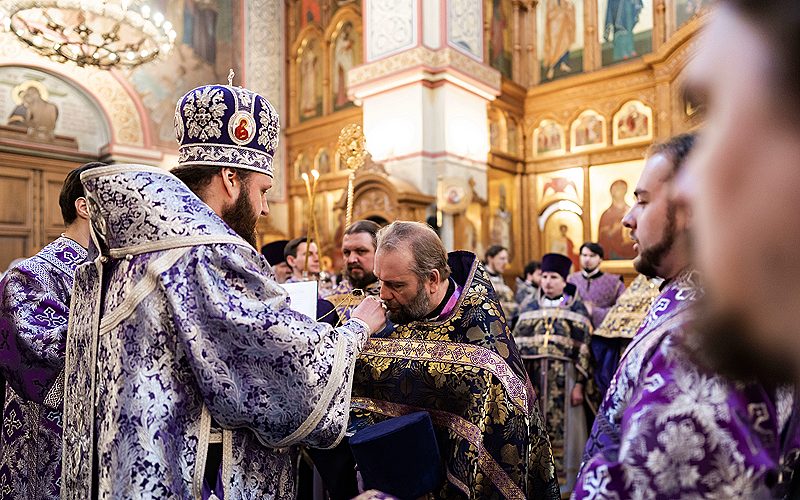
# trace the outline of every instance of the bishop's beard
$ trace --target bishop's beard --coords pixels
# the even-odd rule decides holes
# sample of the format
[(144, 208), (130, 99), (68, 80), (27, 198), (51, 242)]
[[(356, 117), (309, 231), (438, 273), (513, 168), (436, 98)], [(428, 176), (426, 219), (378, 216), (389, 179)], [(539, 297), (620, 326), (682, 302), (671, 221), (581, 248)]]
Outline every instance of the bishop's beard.
[(257, 245), (257, 237), (256, 226), (259, 216), (252, 204), (249, 196), (250, 192), (248, 183), (244, 182), (238, 198), (233, 205), (222, 210), (221, 217), (234, 231), (255, 248)]

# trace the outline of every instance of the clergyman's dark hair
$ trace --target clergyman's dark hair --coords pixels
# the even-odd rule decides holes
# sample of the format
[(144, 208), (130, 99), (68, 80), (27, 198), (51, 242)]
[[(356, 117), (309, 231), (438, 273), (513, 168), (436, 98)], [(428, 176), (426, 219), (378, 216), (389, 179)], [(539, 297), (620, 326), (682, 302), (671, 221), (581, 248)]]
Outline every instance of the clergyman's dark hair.
[(73, 170), (68, 173), (59, 195), (59, 203), (64, 223), (67, 227), (74, 222), (78, 217), (75, 203), (77, 199), (85, 196), (84, 189), (79, 176), (85, 171), (93, 168), (107, 166), (108, 164), (101, 162), (89, 162)]
[[(298, 249), (300, 244), (306, 243), (308, 237), (304, 236), (301, 236), (290, 241), (286, 245), (284, 249), (284, 258), (291, 256), (295, 258), (297, 257)], [(310, 243), (315, 243), (312, 237)]]
[(370, 235), (373, 243), (373, 248), (377, 249), (377, 234), (380, 229), (380, 225), (373, 221), (369, 220), (360, 220), (353, 223), (344, 231), (343, 235), (351, 235), (361, 233), (366, 233)]
[(585, 242), (580, 246), (579, 253), (585, 248), (591, 252), (597, 255), (602, 259), (604, 258), (604, 251), (603, 247), (599, 244), (594, 242)]
[[(180, 166), (173, 168), (170, 172), (186, 184), (192, 192), (199, 196), (209, 185), (214, 177), (219, 174), (222, 167), (198, 165), (190, 165), (186, 166)], [(253, 172), (251, 170), (234, 168), (234, 170), (244, 184)]]
[(503, 246), (499, 245), (492, 245), (486, 250), (485, 255), (485, 259), (489, 258), (494, 257), (503, 251), (507, 251), (507, 248)]
[(537, 270), (541, 268), (541, 262), (534, 260), (527, 263), (523, 270), (522, 278), (524, 279), (530, 274), (534, 274)]
[(696, 142), (697, 137), (695, 133), (686, 133), (674, 136), (663, 142), (653, 144), (648, 151), (647, 156), (652, 156), (658, 154), (664, 154), (672, 163), (672, 175), (677, 174), (680, 170)]

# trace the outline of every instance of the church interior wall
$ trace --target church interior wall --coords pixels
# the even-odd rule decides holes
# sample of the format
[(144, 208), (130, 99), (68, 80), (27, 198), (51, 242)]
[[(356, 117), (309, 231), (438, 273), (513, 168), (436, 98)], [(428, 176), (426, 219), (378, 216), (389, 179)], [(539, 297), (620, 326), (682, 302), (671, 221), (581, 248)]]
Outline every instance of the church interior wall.
[[(483, 61), (503, 74), (501, 94), (487, 106), (486, 138), (488, 149), (486, 174), (474, 176), (483, 205), (476, 203), (453, 219), (455, 234), (446, 239), (481, 254), (492, 243), (508, 245), (513, 258), (506, 274), (510, 280), (529, 260), (567, 245), (559, 226), (566, 225), (566, 237), (575, 256), (581, 242), (599, 239), (599, 218), (610, 208), (611, 184), (620, 179), (628, 187), (615, 213), (630, 205), (634, 180), (637, 176), (650, 143), (699, 126), (700, 114), (680, 92), (681, 72), (691, 54), (691, 47), (707, 2), (687, 2), (683, 0), (645, 0), (631, 39), (615, 42), (613, 29), (606, 41), (607, 0), (568, 2), (483, 0)], [(351, 115), (335, 111), (330, 103), (336, 22), (348, 19), (363, 37), (360, 5), (325, 1), (298, 0), (287, 3), (289, 30), (288, 95), (295, 113), (287, 138), (294, 175), (290, 183), (290, 196), (299, 199), (289, 207), (293, 230), (304, 227), (307, 212), (300, 173), (312, 167), (319, 150), (334, 148), (338, 129), (350, 122), (364, 124), (369, 133), (382, 135), (370, 151), (377, 161), (425, 149), (418, 142), (443, 140), (440, 135), (407, 132), (420, 120), (434, 120), (435, 103), (426, 103), (418, 87), (400, 103), (394, 93), (376, 115), (364, 116), (358, 107), (349, 108)], [(298, 115), (302, 82), (300, 50), (307, 39), (320, 39), (322, 89), (318, 88), (321, 115), (303, 121)], [(404, 173), (395, 165), (388, 172), (410, 182), (423, 192), (435, 192), (427, 178)], [(345, 187), (346, 173), (336, 174), (334, 167), (330, 178), (321, 177), (319, 189), (339, 192)], [(616, 271), (632, 275), (630, 254), (623, 251), (605, 264)], [(422, 30), (421, 38), (434, 40), (436, 33)], [(407, 117), (407, 127), (397, 126), (409, 112), (423, 115)], [(484, 130), (482, 125), (466, 123), (472, 132)], [(567, 194), (576, 188), (582, 195), (571, 200)], [(430, 28), (435, 24), (425, 17), (420, 26)], [(546, 211), (551, 220), (539, 220)], [(339, 242), (328, 244), (334, 251)]]

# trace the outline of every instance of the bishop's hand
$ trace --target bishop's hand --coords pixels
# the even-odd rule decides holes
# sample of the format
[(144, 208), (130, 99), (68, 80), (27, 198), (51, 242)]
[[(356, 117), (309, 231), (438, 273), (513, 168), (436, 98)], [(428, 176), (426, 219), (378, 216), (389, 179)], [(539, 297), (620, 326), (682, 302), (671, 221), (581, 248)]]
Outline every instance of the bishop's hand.
[(368, 296), (355, 308), (351, 314), (351, 318), (356, 318), (365, 322), (370, 327), (370, 335), (378, 332), (385, 327), (386, 319), (386, 313), (384, 304), (379, 298), (372, 296)]

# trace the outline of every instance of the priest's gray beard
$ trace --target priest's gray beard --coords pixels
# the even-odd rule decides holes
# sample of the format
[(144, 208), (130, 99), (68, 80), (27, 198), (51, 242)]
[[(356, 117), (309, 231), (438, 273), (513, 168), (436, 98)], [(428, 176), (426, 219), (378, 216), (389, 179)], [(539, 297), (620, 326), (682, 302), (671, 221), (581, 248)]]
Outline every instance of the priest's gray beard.
[(221, 217), (233, 230), (255, 248), (257, 244), (257, 237), (256, 226), (259, 215), (255, 210), (249, 198), (250, 191), (249, 182), (243, 182), (240, 194), (233, 206), (227, 208), (222, 210)]
[(694, 325), (694, 332), (686, 338), (696, 356), (697, 362), (733, 380), (748, 381), (757, 381), (767, 385), (789, 384), (795, 380), (793, 376), (795, 365), (789, 350), (777, 346), (767, 349), (754, 340), (758, 335), (758, 328), (749, 321), (743, 314), (735, 310), (726, 310), (713, 303), (713, 299), (707, 296), (697, 304), (699, 313)]
[(390, 308), (387, 313), (390, 320), (396, 324), (406, 324), (424, 318), (430, 309), (430, 298), (425, 292), (424, 282), (420, 281), (418, 287), (416, 296), (406, 305), (398, 305), (396, 311)]

